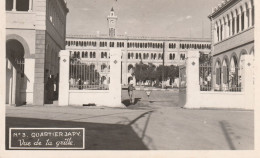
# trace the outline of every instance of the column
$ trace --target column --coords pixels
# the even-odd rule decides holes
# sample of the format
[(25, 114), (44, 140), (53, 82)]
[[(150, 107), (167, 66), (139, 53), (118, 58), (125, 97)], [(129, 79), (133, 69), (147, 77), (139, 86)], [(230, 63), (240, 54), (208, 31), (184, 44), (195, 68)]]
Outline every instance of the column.
[(230, 23), (230, 29), (229, 27), (230, 30), (229, 35), (232, 36), (233, 34), (233, 18), (231, 16)]
[(249, 24), (248, 28), (249, 27), (253, 26), (252, 25), (252, 8), (248, 8), (249, 12), (248, 18)]
[(245, 7), (244, 16), (244, 29), (245, 31), (248, 27), (248, 17), (246, 8)]
[(238, 32), (237, 29), (237, 16), (234, 16), (234, 30), (233, 35), (237, 33)]
[(215, 24), (214, 31), (214, 43), (215, 43), (219, 42), (217, 40), (217, 28)]
[(226, 37), (226, 21), (224, 19), (223, 24), (223, 30), (222, 39), (225, 39)]
[(186, 108), (200, 108), (200, 104), (199, 102), (200, 100), (199, 95), (200, 91), (199, 78), (199, 55), (200, 57), (199, 51), (190, 51), (187, 53), (188, 55), (186, 62), (186, 100), (186, 104), (183, 106)]
[(242, 30), (242, 20), (241, 16), (242, 18), (241, 13), (239, 13), (238, 16), (239, 22), (239, 26), (237, 32), (241, 32)]
[(59, 106), (68, 106), (69, 104), (69, 72), (70, 58), (70, 54), (68, 50), (61, 50), (59, 55), (60, 59), (60, 67), (59, 80), (60, 78), (59, 85), (59, 100), (58, 102)]
[(226, 38), (230, 37), (229, 36), (229, 30), (230, 32), (229, 27), (229, 20), (227, 16), (226, 19)]
[(29, 0), (29, 8), (28, 12), (31, 12), (32, 10), (32, 0)]
[(17, 76), (17, 71), (15, 67), (13, 65), (13, 71), (12, 86), (12, 96), (11, 105), (15, 105), (16, 101), (16, 82), (17, 78), (16, 74)]
[(16, 11), (16, 0), (13, 0), (13, 7), (12, 11)]

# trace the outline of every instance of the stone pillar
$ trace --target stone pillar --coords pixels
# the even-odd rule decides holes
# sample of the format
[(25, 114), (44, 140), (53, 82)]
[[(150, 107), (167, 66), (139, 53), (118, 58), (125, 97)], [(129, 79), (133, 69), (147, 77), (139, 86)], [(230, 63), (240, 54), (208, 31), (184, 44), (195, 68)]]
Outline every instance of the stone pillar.
[(15, 67), (13, 65), (13, 71), (12, 86), (12, 96), (11, 105), (15, 105), (16, 103), (16, 92), (17, 88), (16, 84), (17, 78), (17, 71)]
[(69, 74), (70, 56), (70, 52), (67, 50), (61, 50), (59, 55), (60, 59), (60, 64), (59, 83), (59, 98), (58, 102), (59, 106), (68, 106), (69, 104)]
[(233, 18), (231, 16), (230, 23), (230, 27), (229, 30), (230, 28), (229, 36), (232, 36), (233, 34)]
[(224, 18), (223, 25), (223, 30), (222, 39), (225, 39), (226, 37), (226, 31), (227, 33), (226, 26), (226, 22)]
[(238, 17), (234, 16), (234, 33), (232, 34), (236, 34), (238, 32), (237, 27), (237, 18)]
[(124, 106), (121, 102), (121, 53), (122, 55), (121, 49), (117, 48), (111, 48), (110, 51), (110, 78), (109, 91), (110, 99), (108, 102), (108, 106), (113, 107), (124, 107)]
[(252, 25), (252, 8), (249, 8), (249, 12), (248, 19), (249, 23), (248, 21), (249, 24), (249, 27), (253, 26)]
[(217, 43), (218, 42), (217, 31), (217, 26), (215, 26), (214, 31), (214, 43)]
[(242, 91), (244, 92), (245, 96), (245, 100), (246, 106), (245, 104), (245, 109), (254, 109), (254, 87), (253, 70), (254, 72), (253, 63), (253, 55), (249, 55), (247, 54), (242, 56), (242, 75)]
[(248, 19), (247, 10), (245, 8), (244, 15), (244, 29), (245, 31), (248, 27)]
[(230, 32), (229, 26), (229, 22), (227, 17), (226, 19), (226, 30), (225, 28), (226, 32), (225, 37), (228, 38), (229, 36), (229, 30)]
[(189, 50), (188, 55), (186, 62), (186, 86), (187, 84), (186, 93), (186, 104), (183, 106), (186, 108), (200, 108), (199, 102), (200, 98), (198, 98), (200, 92), (199, 79), (199, 55), (200, 57), (199, 51), (190, 51)]
[(16, 0), (13, 0), (13, 7), (12, 11), (16, 11)]
[(26, 103), (29, 104), (33, 104), (33, 88), (35, 76), (34, 71), (35, 73), (35, 59), (25, 58), (24, 63), (24, 71), (25, 77), (24, 75), (25, 80), (24, 82), (26, 85)]
[(29, 0), (29, 8), (28, 12), (32, 12), (32, 0)]
[(242, 24), (241, 13), (239, 13), (238, 16), (239, 22), (239, 26), (237, 32), (243, 31), (242, 30)]

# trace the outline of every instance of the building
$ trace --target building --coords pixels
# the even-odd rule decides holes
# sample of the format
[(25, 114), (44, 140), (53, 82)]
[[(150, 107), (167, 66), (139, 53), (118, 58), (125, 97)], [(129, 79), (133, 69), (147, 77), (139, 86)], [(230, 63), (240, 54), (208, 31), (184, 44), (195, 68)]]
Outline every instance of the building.
[[(109, 60), (109, 52), (110, 48), (122, 48), (122, 84), (128, 84), (129, 77), (132, 77), (132, 69), (135, 65), (141, 61), (144, 63), (152, 63), (158, 66), (163, 64), (163, 55), (165, 60), (165, 65), (179, 65), (184, 63), (186, 55), (189, 50), (198, 50), (207, 53), (209, 53), (211, 49), (211, 43), (210, 39), (198, 38), (186, 38), (164, 37), (137, 37), (126, 35), (117, 35), (117, 22), (118, 18), (115, 14), (114, 9), (112, 8), (107, 18), (108, 26), (108, 35), (105, 35), (97, 33), (96, 35), (67, 35), (66, 42), (66, 49), (70, 51), (73, 56), (81, 59), (81, 61), (90, 62), (96, 65), (95, 68), (101, 73), (106, 64)], [(105, 78), (109, 77), (104, 73), (100, 76)]]
[(66, 16), (68, 12), (67, 3), (63, 0), (17, 0), (6, 0), (6, 65), (6, 104), (17, 104), (15, 105), (26, 104), (43, 105), (46, 101), (46, 85), (49, 75), (58, 76), (59, 72), (59, 59), (58, 55), (59, 51), (65, 49), (66, 23)]
[(212, 27), (212, 45), (213, 67), (214, 72), (213, 75), (213, 85), (217, 90), (228, 91), (230, 90), (235, 91), (241, 91), (241, 80), (242, 76), (241, 72), (242, 56), (246, 54), (254, 55), (254, 31), (255, 17), (254, 0), (226, 0), (221, 2), (218, 6), (212, 9), (212, 13), (208, 16), (211, 21)]

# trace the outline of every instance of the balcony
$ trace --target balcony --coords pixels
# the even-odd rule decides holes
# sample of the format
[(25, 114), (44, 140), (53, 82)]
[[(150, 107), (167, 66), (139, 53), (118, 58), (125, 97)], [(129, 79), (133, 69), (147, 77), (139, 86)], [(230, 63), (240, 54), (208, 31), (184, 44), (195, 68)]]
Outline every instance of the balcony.
[(225, 51), (230, 50), (237, 47), (250, 42), (254, 41), (254, 27), (251, 27), (247, 29), (223, 40), (215, 44), (214, 47), (213, 55), (214, 55), (225, 52)]
[(9, 28), (22, 29), (35, 29), (36, 14), (34, 12), (18, 11), (6, 11), (6, 28), (11, 29)]

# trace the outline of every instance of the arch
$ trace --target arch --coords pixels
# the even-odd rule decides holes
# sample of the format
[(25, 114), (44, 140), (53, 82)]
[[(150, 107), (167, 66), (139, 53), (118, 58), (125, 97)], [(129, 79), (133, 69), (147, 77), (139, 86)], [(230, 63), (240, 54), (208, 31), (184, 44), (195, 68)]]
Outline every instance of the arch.
[(224, 66), (223, 65), (225, 61), (226, 66), (229, 66), (230, 62), (229, 64), (230, 61), (227, 55), (226, 54), (223, 58), (221, 63), (223, 63), (220, 65)]
[(221, 61), (219, 57), (215, 60), (214, 65), (214, 70), (217, 66), (217, 64), (221, 65)]
[(215, 82), (216, 80), (215, 85), (215, 89), (217, 90), (221, 90), (221, 62), (220, 58), (217, 58), (214, 65), (215, 75)]
[(248, 51), (246, 49), (242, 49), (239, 55), (239, 62), (241, 59), (242, 55), (248, 54)]
[(132, 69), (134, 66), (131, 64), (129, 64), (128, 67), (128, 71)]
[(234, 57), (234, 59), (237, 63), (238, 65), (238, 59), (239, 59), (236, 53), (234, 52), (230, 55), (230, 59), (229, 63), (231, 64), (231, 61)]
[(104, 77), (103, 75), (101, 78), (101, 83), (104, 84), (104, 82), (106, 79), (105, 75)]
[(24, 53), (24, 58), (29, 58), (34, 56), (30, 53), (30, 51), (29, 46), (25, 39), (22, 37), (16, 34), (10, 34), (6, 36), (6, 43), (10, 40), (16, 40), (20, 42), (23, 46), (24, 47), (24, 51), (25, 55)]
[(241, 75), (239, 75), (240, 73), (239, 69), (239, 65), (240, 65), (236, 54), (232, 53), (234, 54), (231, 56), (229, 69), (230, 71), (229, 70), (230, 76), (230, 83), (231, 91), (240, 91), (241, 85), (240, 79)]

